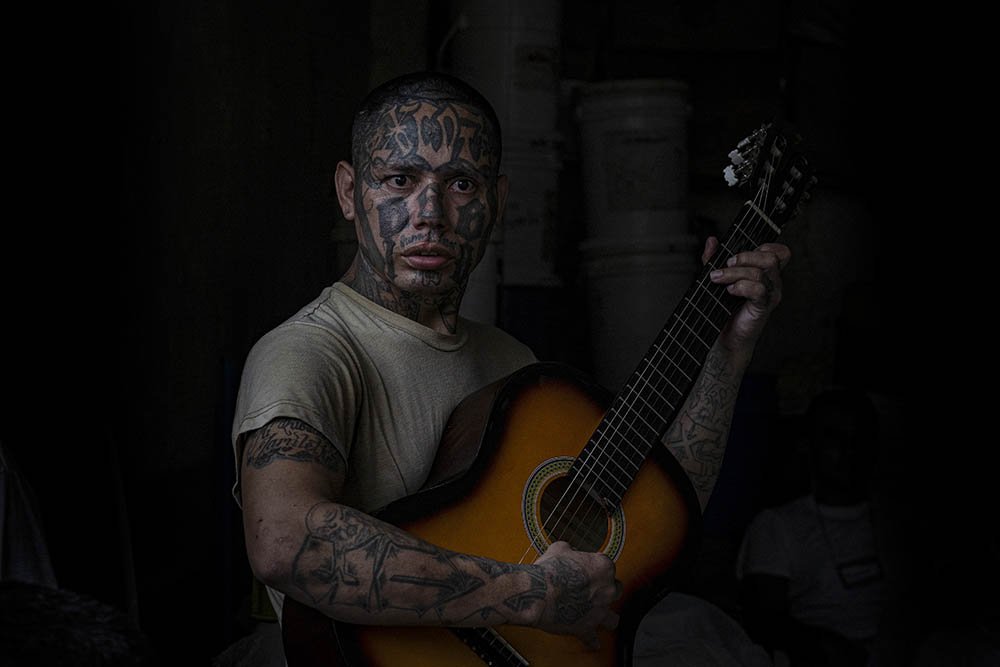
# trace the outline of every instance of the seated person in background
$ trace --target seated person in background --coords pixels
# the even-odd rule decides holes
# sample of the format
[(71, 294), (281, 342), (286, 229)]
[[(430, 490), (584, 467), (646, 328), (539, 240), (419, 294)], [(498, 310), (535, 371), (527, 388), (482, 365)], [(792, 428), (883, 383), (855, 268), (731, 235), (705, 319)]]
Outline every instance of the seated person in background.
[(744, 623), (751, 637), (771, 651), (777, 664), (838, 666), (867, 664), (887, 594), (869, 499), (869, 474), (877, 442), (878, 414), (869, 398), (861, 391), (842, 389), (826, 391), (813, 399), (806, 414), (806, 433), (811, 492), (783, 505), (761, 511), (749, 524), (737, 558), (737, 575), (740, 581)]

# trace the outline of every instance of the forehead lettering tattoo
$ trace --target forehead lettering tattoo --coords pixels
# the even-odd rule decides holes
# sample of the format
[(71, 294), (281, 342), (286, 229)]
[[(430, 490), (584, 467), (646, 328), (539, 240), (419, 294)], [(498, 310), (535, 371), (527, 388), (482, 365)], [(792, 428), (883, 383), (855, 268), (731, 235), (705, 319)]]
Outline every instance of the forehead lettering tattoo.
[(481, 130), (481, 125), (467, 122), (462, 123), (464, 131), (462, 133), (466, 138), (469, 152), (474, 162), (478, 162), (483, 156), (487, 154), (489, 149), (486, 136)]
[(426, 117), (422, 119), (421, 128), (422, 140), (431, 146), (435, 151), (439, 151), (444, 141), (444, 130), (441, 124), (430, 118)]
[(416, 97), (383, 109), (380, 114), (370, 120), (363, 129), (363, 143), (367, 154), (355, 157), (370, 164), (374, 159), (390, 162), (414, 157), (422, 144), (429, 147), (436, 153), (447, 147), (452, 161), (464, 161), (486, 176), (492, 177), (498, 165), (499, 147), (485, 117), (475, 108), (456, 102), (425, 97)]
[(369, 152), (373, 154), (380, 153), (389, 158), (403, 158), (414, 154), (419, 146), (419, 137), (417, 121), (415, 115), (419, 108), (419, 104), (409, 104), (387, 110), (382, 116), (368, 142)]

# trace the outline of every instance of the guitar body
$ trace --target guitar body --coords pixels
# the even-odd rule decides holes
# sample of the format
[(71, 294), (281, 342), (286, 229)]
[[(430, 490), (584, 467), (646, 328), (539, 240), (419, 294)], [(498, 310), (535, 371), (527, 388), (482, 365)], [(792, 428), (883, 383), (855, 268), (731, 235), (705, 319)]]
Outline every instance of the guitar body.
[[(438, 457), (443, 466), (434, 474), (451, 478), (386, 507), (375, 515), (438, 546), (508, 562), (532, 563), (549, 543), (561, 537), (577, 548), (608, 553), (615, 561), (617, 576), (624, 584), (623, 596), (615, 606), (622, 619), (616, 632), (604, 631), (599, 651), (590, 651), (577, 639), (522, 627), (504, 626), (496, 630), (530, 665), (608, 666), (629, 664), (636, 627), (645, 613), (670, 587), (672, 576), (688, 557), (695, 542), (700, 513), (694, 491), (682, 470), (662, 445), (645, 461), (618, 509), (609, 513), (594, 499), (578, 517), (561, 523), (556, 537), (538, 519), (561, 492), (568, 468), (603, 418), (610, 397), (567, 366), (539, 362), (466, 399), (451, 417)], [(305, 636), (307, 623), (320, 623), (310, 641), (300, 635), (293, 650), (304, 651), (303, 641), (329, 643), (317, 652), (338, 655), (339, 661), (315, 663), (399, 667), (427, 665), (480, 666), (488, 663), (447, 628), (360, 626), (334, 622), (335, 642), (328, 641), (329, 619), (286, 597), (283, 622)], [(314, 663), (287, 656), (292, 667)], [(471, 466), (461, 458), (474, 452)], [(453, 467), (467, 469), (456, 476)], [(482, 405), (492, 405), (484, 416)]]

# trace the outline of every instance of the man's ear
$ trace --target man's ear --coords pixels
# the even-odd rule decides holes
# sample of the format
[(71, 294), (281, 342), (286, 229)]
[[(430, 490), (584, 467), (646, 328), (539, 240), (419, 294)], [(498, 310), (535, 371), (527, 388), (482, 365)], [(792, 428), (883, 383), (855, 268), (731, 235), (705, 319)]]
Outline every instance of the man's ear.
[(352, 165), (345, 161), (341, 161), (337, 163), (334, 179), (334, 183), (337, 194), (338, 201), (346, 220), (353, 221), (355, 217), (354, 191), (355, 187), (355, 173)]

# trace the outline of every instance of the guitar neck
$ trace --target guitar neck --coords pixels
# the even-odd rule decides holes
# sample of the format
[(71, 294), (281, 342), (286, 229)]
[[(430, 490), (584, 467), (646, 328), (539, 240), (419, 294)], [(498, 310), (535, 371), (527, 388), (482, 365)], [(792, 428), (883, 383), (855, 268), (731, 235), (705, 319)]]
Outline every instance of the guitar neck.
[(731, 256), (777, 239), (781, 228), (752, 202), (746, 202), (717, 251), (684, 295), (652, 345), (623, 386), (605, 416), (574, 464), (572, 475), (574, 479), (584, 480), (589, 492), (599, 498), (609, 508), (618, 506), (653, 445), (661, 439), (690, 392), (716, 339), (742, 300), (728, 293), (725, 286), (710, 281), (710, 272), (724, 266)]

